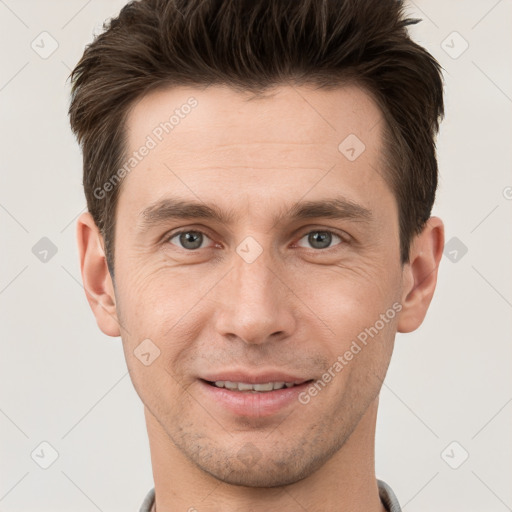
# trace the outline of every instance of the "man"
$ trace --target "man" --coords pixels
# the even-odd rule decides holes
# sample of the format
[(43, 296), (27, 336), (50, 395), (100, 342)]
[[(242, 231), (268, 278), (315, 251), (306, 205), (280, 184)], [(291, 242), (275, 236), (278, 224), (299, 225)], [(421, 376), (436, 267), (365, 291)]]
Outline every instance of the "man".
[(442, 80), (438, 63), (408, 37), (402, 5), (397, 1), (311, 0), (145, 0), (128, 4), (85, 51), (72, 76), (71, 124), (83, 149), (85, 190), (89, 211), (79, 218), (77, 232), (82, 276), (87, 297), (102, 332), (120, 337), (133, 384), (144, 405), (155, 485), (139, 510), (173, 511), (400, 511), (399, 503), (390, 486), (374, 476), (374, 442), (379, 393), (391, 358), (396, 332), (411, 332), (421, 325), (434, 293), (444, 241), (444, 223), (430, 215), (438, 182), (434, 139), (443, 113)]

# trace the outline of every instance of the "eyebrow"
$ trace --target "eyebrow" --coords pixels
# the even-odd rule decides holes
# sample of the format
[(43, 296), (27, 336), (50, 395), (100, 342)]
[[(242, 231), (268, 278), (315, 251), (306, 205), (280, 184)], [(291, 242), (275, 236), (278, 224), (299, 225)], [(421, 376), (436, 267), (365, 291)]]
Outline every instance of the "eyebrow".
[[(167, 197), (156, 202), (143, 210), (139, 216), (139, 226), (142, 231), (171, 219), (205, 219), (215, 221), (222, 224), (232, 225), (237, 213), (232, 210), (224, 211), (215, 205), (193, 200), (186, 200), (175, 197)], [(371, 223), (373, 219), (372, 211), (367, 208), (344, 197), (336, 197), (312, 201), (298, 201), (289, 208), (280, 212), (273, 217), (273, 225), (283, 222), (284, 220), (295, 221), (314, 218), (345, 219), (358, 222)]]

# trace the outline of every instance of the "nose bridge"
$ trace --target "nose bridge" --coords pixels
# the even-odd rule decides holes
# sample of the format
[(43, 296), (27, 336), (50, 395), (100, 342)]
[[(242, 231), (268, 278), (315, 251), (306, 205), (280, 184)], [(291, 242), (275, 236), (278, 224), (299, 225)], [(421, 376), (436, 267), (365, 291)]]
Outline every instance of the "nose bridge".
[(283, 278), (279, 278), (279, 272), (283, 267), (275, 260), (268, 245), (263, 246), (252, 237), (247, 237), (237, 247), (232, 259), (233, 267), (220, 288), (222, 310), (217, 312), (217, 328), (220, 335), (234, 335), (247, 343), (263, 343), (279, 335), (283, 337), (290, 334), (294, 324), (289, 294)]
[(237, 257), (234, 258), (234, 268), (232, 272), (232, 279), (237, 290), (235, 294), (239, 296), (239, 298), (252, 299), (263, 304), (270, 304), (275, 297), (275, 269), (276, 265), (268, 248), (260, 251), (254, 247), (252, 241), (248, 241), (240, 244), (237, 250)]

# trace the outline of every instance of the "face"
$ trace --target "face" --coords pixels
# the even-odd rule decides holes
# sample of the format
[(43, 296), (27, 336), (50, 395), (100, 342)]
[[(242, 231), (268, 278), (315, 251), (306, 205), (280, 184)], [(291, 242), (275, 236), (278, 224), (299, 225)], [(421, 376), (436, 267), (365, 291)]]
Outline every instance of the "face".
[[(133, 106), (128, 118), (127, 156), (145, 153), (124, 178), (116, 211), (115, 264), (115, 297), (125, 356), (136, 391), (169, 440), (192, 464), (223, 481), (249, 486), (271, 487), (294, 482), (310, 475), (340, 449), (377, 396), (392, 353), (402, 289), (397, 203), (386, 182), (381, 140), (384, 121), (379, 109), (367, 93), (353, 86), (330, 91), (282, 86), (261, 99), (218, 86), (206, 89), (176, 88), (151, 93)], [(248, 384), (283, 382), (296, 385), (270, 391), (234, 390), (213, 386), (212, 381), (242, 382)], [(171, 129), (165, 124), (175, 112)]]

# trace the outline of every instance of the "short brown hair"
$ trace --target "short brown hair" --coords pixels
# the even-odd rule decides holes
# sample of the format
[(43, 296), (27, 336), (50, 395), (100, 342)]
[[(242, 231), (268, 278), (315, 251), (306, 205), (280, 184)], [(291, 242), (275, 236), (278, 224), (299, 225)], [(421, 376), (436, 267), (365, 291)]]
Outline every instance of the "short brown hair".
[(411, 40), (406, 27), (421, 20), (405, 18), (403, 2), (396, 0), (141, 0), (128, 3), (116, 17), (104, 23), (103, 32), (89, 45), (71, 75), (72, 89), (69, 112), (71, 126), (83, 150), (83, 181), (88, 208), (105, 240), (107, 262), (113, 277), (115, 217), (119, 186), (100, 199), (94, 191), (103, 186), (122, 164), (125, 148), (125, 116), (136, 99), (160, 87), (178, 85), (202, 86), (224, 84), (238, 90), (260, 93), (273, 86), (309, 84), (324, 88), (334, 88), (348, 82), (364, 87), (378, 103), (386, 121), (384, 131), (387, 168), (386, 179), (398, 202), (401, 264), (409, 262), (409, 247), (413, 236), (420, 233), (429, 217), (435, 198), (438, 172), (434, 140), (444, 113), (441, 66), (426, 50)]

